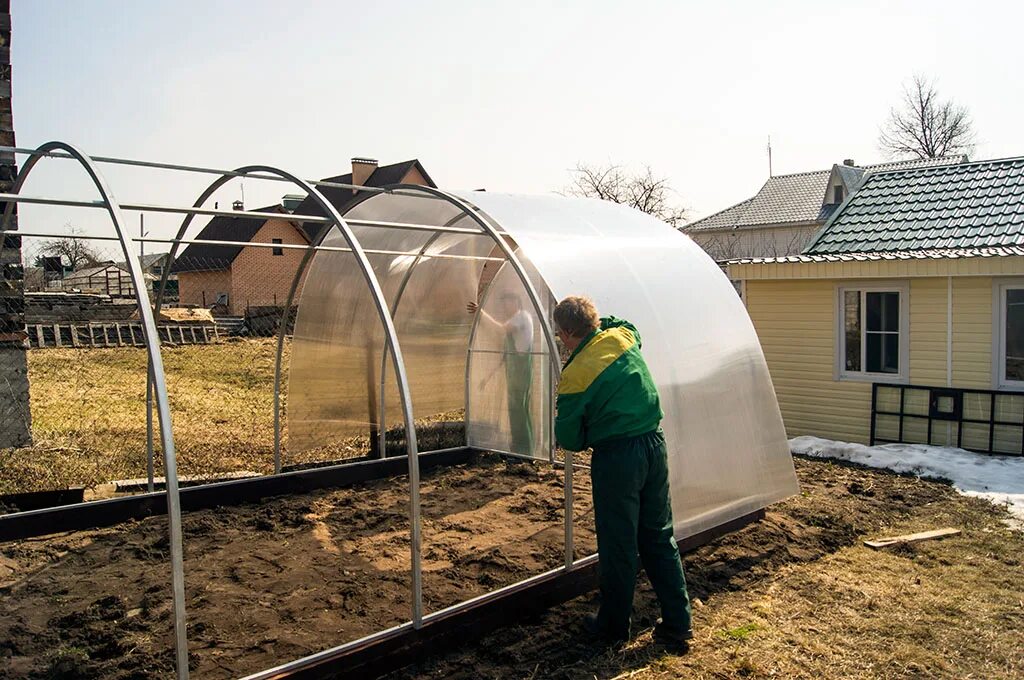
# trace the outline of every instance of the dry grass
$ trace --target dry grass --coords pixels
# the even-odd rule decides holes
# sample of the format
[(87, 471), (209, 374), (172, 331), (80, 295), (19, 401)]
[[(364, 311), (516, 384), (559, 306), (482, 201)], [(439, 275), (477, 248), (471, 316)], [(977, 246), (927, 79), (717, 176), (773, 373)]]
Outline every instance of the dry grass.
[[(146, 469), (145, 379), (146, 353), (138, 348), (105, 348), (101, 349), (50, 349), (29, 351), (29, 371), (34, 447), (26, 449), (0, 451), (0, 494), (77, 486), (93, 487), (113, 480), (145, 477)], [(162, 346), (180, 476), (245, 471), (265, 473), (273, 471), (273, 381), (276, 338), (235, 339), (216, 345)], [(310, 463), (364, 455), (370, 450), (368, 436), (349, 437), (300, 452), (287, 451), (287, 383), (282, 398), (282, 436), (285, 464)], [(158, 428), (156, 432), (156, 475), (162, 475)], [(430, 421), (462, 419), (460, 412), (434, 416)], [(423, 446), (455, 444), (427, 439)], [(285, 346), (284, 366), (289, 364), (290, 343)]]
[[(145, 476), (146, 452), (145, 388), (146, 354), (140, 348), (50, 349), (29, 352), (30, 390), (35, 446), (29, 449), (0, 451), (0, 493), (81, 485), (89, 487), (112, 480)], [(208, 346), (163, 347), (163, 351), (180, 474), (193, 475), (242, 470), (269, 471), (273, 464), (273, 437), (272, 394), (275, 344), (273, 339), (246, 339)], [(161, 467), (157, 432), (157, 475)]]
[[(1021, 600), (1024, 581), (1018, 556), (1024, 541), (996, 522), (977, 522), (969, 515), (950, 519), (967, 521), (973, 525), (967, 536), (876, 552), (856, 544), (818, 561), (783, 568), (771, 581), (753, 590), (730, 593), (712, 600), (696, 614), (699, 626), (693, 656), (686, 658), (652, 657), (652, 667), (634, 675), (638, 680), (687, 674), (694, 677), (881, 678), (928, 677), (963, 678), (1012, 678), (1024, 675), (1024, 604)], [(925, 513), (895, 530), (915, 531), (945, 524), (944, 520)]]

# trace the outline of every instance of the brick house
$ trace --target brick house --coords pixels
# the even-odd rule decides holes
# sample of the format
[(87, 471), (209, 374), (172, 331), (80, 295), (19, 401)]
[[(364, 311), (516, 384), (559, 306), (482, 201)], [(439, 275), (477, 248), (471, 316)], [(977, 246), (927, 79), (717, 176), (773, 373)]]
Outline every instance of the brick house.
[[(230, 315), (243, 316), (252, 307), (276, 307), (284, 304), (295, 273), (303, 256), (303, 250), (295, 248), (259, 248), (193, 243), (183, 250), (172, 266), (172, 272), (179, 276), (179, 304), (218, 308)], [(213, 217), (195, 239), (290, 245), (306, 245), (316, 240), (323, 225), (296, 221), (289, 217), (292, 211), (280, 204), (257, 209), (257, 212), (281, 213), (281, 217), (268, 219), (220, 216)], [(365, 186), (385, 186), (398, 183), (411, 183), (436, 186), (417, 159), (380, 167), (375, 160), (356, 158), (352, 160), (352, 173), (323, 179), (324, 181)], [(359, 192), (344, 189), (325, 187), (320, 191), (343, 215), (360, 197)], [(293, 211), (300, 215), (322, 215), (323, 211), (309, 198), (304, 198)]]
[[(303, 254), (300, 249), (275, 249), (222, 245), (190, 244), (172, 265), (172, 272), (177, 273), (179, 284), (179, 304), (199, 306), (206, 308), (217, 306), (230, 315), (243, 315), (249, 306), (276, 306), (286, 299), (291, 282)], [(299, 225), (289, 220), (287, 211), (280, 205), (257, 208), (258, 212), (281, 213), (281, 218), (270, 219), (220, 216), (213, 217), (196, 239), (298, 245), (308, 245), (309, 238)]]

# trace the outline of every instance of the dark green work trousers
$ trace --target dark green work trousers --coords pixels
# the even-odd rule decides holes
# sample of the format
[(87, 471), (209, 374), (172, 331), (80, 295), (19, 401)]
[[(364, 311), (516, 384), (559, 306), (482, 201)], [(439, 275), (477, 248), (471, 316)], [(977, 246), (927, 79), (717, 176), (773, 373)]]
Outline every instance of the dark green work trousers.
[(511, 452), (533, 456), (534, 432), (530, 408), (532, 393), (533, 367), (533, 357), (530, 353), (516, 352), (510, 340), (506, 345), (505, 363), (507, 387), (508, 410), (511, 439)]
[(670, 500), (666, 443), (662, 431), (657, 431), (633, 437), (606, 441), (594, 446), (591, 465), (592, 485), (599, 558), (601, 602), (597, 623), (608, 633), (617, 636), (628, 635), (639, 558), (659, 599), (664, 623), (667, 627), (685, 631), (691, 627), (691, 609), (681, 562), (673, 532), (673, 520)]

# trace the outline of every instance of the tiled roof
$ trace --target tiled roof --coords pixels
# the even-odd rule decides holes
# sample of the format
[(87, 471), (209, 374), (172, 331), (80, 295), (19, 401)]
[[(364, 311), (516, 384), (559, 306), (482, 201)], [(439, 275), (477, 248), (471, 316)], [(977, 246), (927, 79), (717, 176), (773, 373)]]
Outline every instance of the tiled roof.
[(857, 192), (845, 203), (803, 253), (808, 255), (918, 251), (941, 249), (977, 249), (1024, 246), (1024, 157), (1001, 160), (985, 161), (938, 167), (928, 167), (871, 174)]
[[(365, 182), (365, 186), (380, 187), (401, 183), (408, 172), (416, 167), (431, 187), (437, 187), (417, 158), (403, 162), (377, 167)], [(320, 191), (329, 202), (343, 215), (351, 206), (365, 197), (365, 192), (360, 194), (351, 190), (334, 187), (320, 187)], [(312, 198), (307, 197), (295, 209), (295, 214), (300, 215), (326, 216), (324, 212)], [(319, 232), (326, 226), (322, 223), (304, 222), (299, 224), (310, 240), (316, 240)], [(337, 177), (326, 178), (322, 181), (344, 184), (352, 184), (351, 172)]]
[[(754, 197), (682, 227), (683, 232), (730, 228), (747, 228), (777, 224), (792, 224), (824, 222), (835, 209), (834, 205), (822, 204), (832, 169), (770, 177)], [(960, 163), (965, 160), (962, 156), (896, 162), (862, 166), (838, 166), (849, 183), (858, 180), (857, 173), (864, 174), (900, 168), (911, 168)]]
[(724, 264), (788, 264), (869, 261), (932, 259), (952, 259), (986, 257), (1024, 256), (1024, 245), (1011, 245), (1009, 246), (978, 248), (959, 248), (880, 252), (823, 254), (808, 254), (763, 258), (741, 258), (728, 261)]
[[(172, 265), (171, 272), (204, 271), (213, 271), (227, 269), (242, 250), (244, 245), (235, 246), (191, 243), (179, 254)], [(263, 226), (266, 222), (266, 218), (216, 216), (209, 221), (196, 237), (196, 240), (211, 240), (249, 242)], [(256, 212), (284, 212), (280, 204), (257, 209)]]

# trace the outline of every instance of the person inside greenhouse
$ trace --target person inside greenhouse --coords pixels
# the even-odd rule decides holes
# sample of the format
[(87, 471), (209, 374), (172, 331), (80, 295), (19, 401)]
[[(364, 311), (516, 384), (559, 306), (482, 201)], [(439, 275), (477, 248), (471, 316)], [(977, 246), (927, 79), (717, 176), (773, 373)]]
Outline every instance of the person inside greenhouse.
[[(498, 298), (498, 314), (504, 320), (499, 320), (480, 308), (476, 302), (469, 302), (466, 309), (472, 314), (479, 313), (482, 321), (501, 334), (503, 341), (503, 364), (505, 369), (507, 394), (507, 408), (511, 440), (510, 445), (511, 452), (529, 455), (533, 453), (534, 432), (530, 406), (532, 394), (534, 327), (533, 318), (523, 306), (519, 296), (512, 291), (503, 291)], [(484, 380), (485, 385), (500, 368), (500, 363)]]
[(558, 336), (570, 354), (564, 365), (558, 389), (555, 434), (559, 446), (572, 452), (592, 448), (591, 473), (599, 562), (601, 600), (598, 612), (587, 616), (584, 623), (589, 633), (608, 643), (622, 643), (629, 638), (632, 607), (639, 558), (659, 599), (662, 615), (654, 630), (655, 642), (676, 653), (686, 653), (692, 636), (690, 603), (680, 557), (674, 537), (666, 442), (659, 424), (663, 417), (658, 392), (641, 352), (640, 334), (630, 322), (612, 317), (600, 318), (592, 300), (574, 295), (561, 301), (552, 312)]

